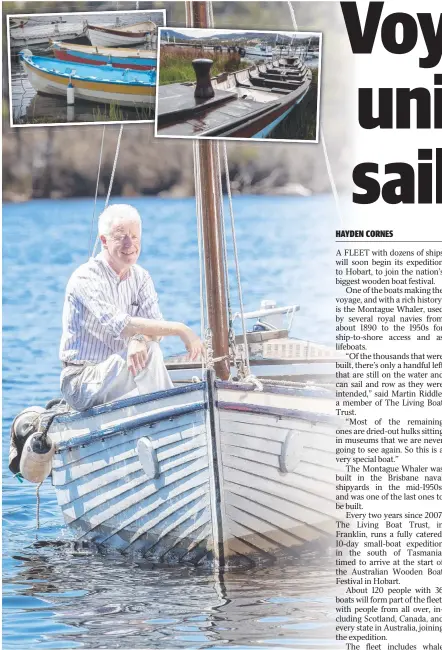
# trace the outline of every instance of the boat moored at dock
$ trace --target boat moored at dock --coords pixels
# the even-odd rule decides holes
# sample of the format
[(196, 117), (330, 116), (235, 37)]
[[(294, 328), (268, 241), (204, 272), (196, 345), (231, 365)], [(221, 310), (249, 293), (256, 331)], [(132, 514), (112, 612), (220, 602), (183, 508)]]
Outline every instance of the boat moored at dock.
[(136, 45), (144, 42), (156, 31), (157, 27), (153, 21), (146, 21), (127, 26), (114, 25), (110, 27), (95, 25), (88, 23), (86, 29), (86, 34), (92, 45), (101, 47), (126, 46)]
[[(312, 72), (304, 67), (303, 69), (293, 68), (293, 78), (286, 77), (276, 80), (271, 72), (254, 66), (232, 73), (223, 73), (214, 78), (210, 79), (209, 71), (212, 63), (210, 59), (196, 59), (194, 63), (197, 79), (196, 83), (177, 83), (158, 86), (157, 135), (174, 137), (221, 137), (264, 138), (299, 104), (308, 92), (312, 79)], [(199, 91), (199, 88), (206, 84), (209, 78), (211, 89)], [(292, 68), (287, 66), (283, 69), (288, 73)]]
[(153, 50), (121, 48), (112, 48), (64, 43), (53, 41), (51, 45), (55, 58), (74, 63), (83, 63), (91, 65), (111, 65), (115, 68), (120, 68), (136, 70), (151, 70), (156, 69), (157, 61), (157, 53)]
[(34, 89), (38, 92), (47, 94), (66, 95), (69, 83), (74, 89), (75, 97), (83, 100), (135, 107), (141, 107), (154, 104), (155, 99), (156, 70), (139, 71), (118, 69), (110, 65), (100, 66), (77, 63), (73, 64), (53, 58), (34, 56), (29, 50), (25, 50), (20, 53), (20, 60)]
[(273, 47), (269, 45), (259, 44), (261, 45), (249, 46), (245, 45), (245, 56), (250, 55), (257, 57), (268, 58), (273, 56)]
[(29, 19), (15, 25), (10, 31), (10, 44), (12, 48), (21, 48), (48, 43), (51, 39), (59, 41), (66, 40), (72, 40), (83, 36), (85, 32), (85, 26), (83, 22), (73, 23), (65, 23), (57, 22), (49, 24), (31, 24)]

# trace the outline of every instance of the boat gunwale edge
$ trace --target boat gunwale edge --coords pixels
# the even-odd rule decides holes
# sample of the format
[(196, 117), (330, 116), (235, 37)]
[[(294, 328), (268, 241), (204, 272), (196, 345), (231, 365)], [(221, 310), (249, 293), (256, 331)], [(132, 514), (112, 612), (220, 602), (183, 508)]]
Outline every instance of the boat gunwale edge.
[(207, 403), (205, 402), (197, 402), (181, 406), (170, 407), (160, 412), (152, 412), (146, 415), (102, 429), (98, 429), (85, 435), (81, 435), (55, 444), (55, 453), (58, 453), (80, 447), (84, 447), (99, 439), (105, 439), (129, 430), (169, 419), (174, 419), (186, 414), (202, 411), (207, 409)]
[(170, 389), (147, 394), (139, 395), (109, 402), (92, 407), (85, 411), (81, 411), (70, 414), (61, 414), (54, 419), (55, 423), (73, 422), (81, 419), (85, 419), (109, 413), (116, 410), (154, 401), (160, 400), (167, 397), (173, 397), (179, 395), (193, 392), (197, 390), (204, 390), (206, 387), (206, 381), (200, 381)]

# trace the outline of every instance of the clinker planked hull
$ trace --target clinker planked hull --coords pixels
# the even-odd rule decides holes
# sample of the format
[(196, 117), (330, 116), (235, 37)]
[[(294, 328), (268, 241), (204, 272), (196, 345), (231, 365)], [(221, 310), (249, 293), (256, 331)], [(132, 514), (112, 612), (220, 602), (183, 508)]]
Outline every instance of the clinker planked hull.
[(184, 561), (232, 566), (267, 563), (297, 551), (305, 544), (327, 538), (334, 531), (335, 515), (334, 399), (331, 392), (321, 388), (295, 388), (265, 384), (262, 391), (252, 385), (233, 382), (213, 382), (209, 373), (208, 380), (148, 396), (141, 396), (93, 408), (89, 412), (58, 416), (50, 431), (57, 448), (52, 476), (59, 504), (66, 522), (78, 539), (161, 562)]

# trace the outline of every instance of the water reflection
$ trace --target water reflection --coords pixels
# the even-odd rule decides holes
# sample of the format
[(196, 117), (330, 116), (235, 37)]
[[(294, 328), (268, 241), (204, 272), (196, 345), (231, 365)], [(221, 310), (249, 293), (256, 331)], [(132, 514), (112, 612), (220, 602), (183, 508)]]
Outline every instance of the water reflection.
[[(76, 99), (74, 107), (66, 105), (66, 97), (62, 96), (37, 94), (28, 79), (27, 75), (20, 62), (18, 54), (21, 48), (17, 47), (10, 50), (11, 92), (12, 118), (14, 124), (42, 124), (80, 122), (123, 121), (154, 120), (154, 107), (147, 106), (137, 110), (127, 107), (119, 107), (110, 109), (108, 105), (97, 102), (83, 101)], [(160, 15), (140, 12), (140, 15), (119, 13), (119, 24), (123, 26), (153, 18), (161, 24), (162, 20)], [(34, 55), (52, 58), (53, 54), (48, 41), (47, 43), (32, 45), (27, 47)], [(106, 14), (94, 14), (94, 24), (113, 25), (115, 20), (114, 16)], [(26, 26), (31, 28), (36, 24), (40, 26), (47, 22), (52, 23), (54, 19), (45, 18), (41, 16), (33, 16)], [(69, 42), (85, 45), (90, 45), (89, 41), (84, 35), (77, 38), (68, 38)], [(156, 39), (148, 41), (144, 44), (137, 45), (137, 49), (156, 49)], [(63, 23), (78, 23), (77, 16), (63, 16)]]
[[(330, 647), (334, 627), (331, 613), (333, 570), (331, 552), (324, 550), (305, 553), (289, 564), (221, 575), (188, 566), (167, 567), (129, 562), (120, 556), (102, 556), (87, 548), (81, 549), (70, 543), (35, 544), (28, 553), (13, 557), (21, 566), (13, 578), (15, 596), (10, 604), (26, 613), (29, 625), (30, 616), (38, 627), (50, 611), (56, 619), (51, 621), (50, 639), (39, 636), (39, 647), (75, 647), (54, 644), (54, 636), (62, 642), (80, 642), (83, 648), (140, 648), (241, 647), (261, 647), (265, 638), (266, 648), (273, 646), (323, 648)], [(5, 598), (5, 623), (8, 627), (8, 602)]]

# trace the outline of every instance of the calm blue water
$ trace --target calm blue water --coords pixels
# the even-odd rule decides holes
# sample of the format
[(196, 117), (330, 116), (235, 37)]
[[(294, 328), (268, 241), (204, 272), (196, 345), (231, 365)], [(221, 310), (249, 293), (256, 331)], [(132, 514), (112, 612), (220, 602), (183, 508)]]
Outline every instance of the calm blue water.
[[(34, 485), (18, 483), (7, 470), (9, 428), (14, 415), (27, 405), (43, 404), (58, 394), (60, 324), (64, 290), (71, 272), (87, 259), (93, 201), (85, 200), (42, 200), (3, 207), (3, 510), (4, 648), (34, 649), (89, 648), (159, 649), (180, 648), (296, 648), (304, 650), (334, 647), (333, 575), (335, 562), (330, 552), (307, 552), (288, 566), (231, 573), (221, 582), (209, 572), (185, 567), (154, 567), (129, 564), (127, 560), (98, 556), (89, 550), (76, 548), (63, 524), (49, 480), (41, 489), (40, 529), (37, 538), (35, 524), (36, 502)], [(257, 309), (262, 298), (275, 299), (280, 304), (301, 304), (293, 334), (326, 343), (333, 341), (333, 244), (335, 221), (332, 199), (325, 197), (305, 198), (239, 197), (234, 200), (245, 309)], [(194, 200), (130, 199), (144, 217), (143, 248), (139, 263), (148, 268), (156, 284), (164, 316), (199, 328), (199, 279)], [(165, 354), (182, 351), (179, 339), (166, 339), (163, 345)], [(234, 309), (237, 305), (235, 290), (232, 295)]]

